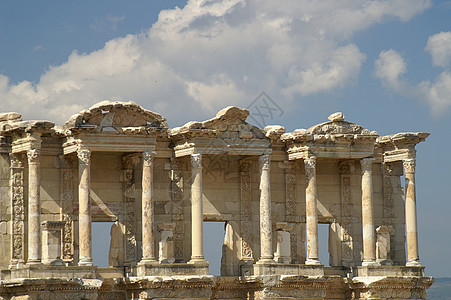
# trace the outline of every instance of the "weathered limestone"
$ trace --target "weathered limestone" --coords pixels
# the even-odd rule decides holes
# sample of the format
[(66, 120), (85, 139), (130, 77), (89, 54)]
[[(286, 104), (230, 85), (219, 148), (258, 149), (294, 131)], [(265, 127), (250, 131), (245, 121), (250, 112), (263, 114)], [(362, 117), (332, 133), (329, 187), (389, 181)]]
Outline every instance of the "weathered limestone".
[(291, 254), (290, 237), (290, 233), (293, 229), (293, 226), (287, 223), (283, 222), (279, 222), (275, 224), (276, 242), (276, 251), (274, 255), (275, 261), (279, 263), (287, 264), (291, 263)]
[(264, 263), (273, 262), (272, 237), (272, 225), (271, 206), (270, 183), (270, 154), (266, 154), (259, 157), (260, 177), (260, 241), (261, 253), (259, 262)]
[(63, 221), (46, 221), (41, 223), (42, 229), (42, 263), (46, 265), (59, 266), (65, 265), (61, 257), (61, 242), (62, 230), (64, 226), (65, 222)]
[(153, 159), (156, 153), (153, 151), (148, 151), (143, 153), (143, 165), (142, 188), (142, 230), (143, 236), (142, 240), (143, 246), (143, 256), (141, 262), (142, 263), (156, 262), (155, 254), (154, 235), (154, 211), (153, 188)]
[(39, 162), (40, 158), (40, 149), (33, 149), (27, 151), (29, 173), (28, 180), (29, 199), (28, 220), (28, 258), (27, 263), (32, 264), (41, 263), (41, 228), (40, 224), (41, 214), (40, 210), (41, 206), (40, 199), (40, 166)]
[[(419, 263), (415, 187), (415, 146), (426, 139), (427, 133), (402, 133), (380, 137), (377, 133), (345, 120), (342, 113), (331, 114), (326, 122), (288, 133), (280, 125), (270, 125), (262, 129), (248, 123), (249, 110), (228, 106), (212, 118), (203, 122), (192, 121), (178, 128), (169, 129), (164, 118), (133, 103), (104, 101), (74, 115), (62, 127), (48, 121), (22, 121), (17, 113), (0, 114), (0, 289), (0, 298), (9, 299), (265, 299), (424, 299), (433, 279), (424, 276), (424, 267)], [(224, 238), (216, 248), (221, 256), (221, 276), (215, 276), (204, 256), (203, 221), (223, 222)], [(91, 222), (109, 222), (111, 241), (100, 250), (109, 260), (109, 268), (98, 267), (92, 252)], [(319, 262), (318, 223), (329, 226), (328, 237), (329, 267)], [(406, 182), (404, 191), (401, 182), (404, 173)]]
[(373, 199), (372, 167), (374, 158), (365, 158), (361, 160), (362, 176), (362, 215), (363, 249), (363, 258), (362, 265), (366, 266), (369, 265), (376, 265), (376, 248), (375, 227), (374, 222)]
[(407, 266), (422, 266), (419, 259), (418, 244), (417, 222), (416, 203), (415, 178), (415, 159), (405, 159), (403, 163), (405, 175), (405, 181), (406, 221), (406, 231), (407, 253)]
[(192, 178), (191, 193), (191, 202), (192, 234), (192, 251), (190, 263), (204, 262), (203, 245), (203, 211), (202, 188), (202, 154), (191, 154), (191, 174)]
[(91, 184), (90, 180), (91, 150), (80, 148), (77, 152), (79, 163), (79, 186), (78, 190), (79, 196), (79, 249), (79, 266), (92, 266), (93, 263), (92, 258), (92, 241), (91, 208)]
[(388, 226), (384, 225), (386, 226), (380, 226), (376, 229), (377, 235), (376, 251), (377, 255), (377, 263), (381, 264), (382, 265), (391, 265), (394, 263), (393, 262), (390, 258), (390, 235), (393, 230), (393, 226)]
[(175, 223), (163, 223), (158, 225), (158, 229), (160, 233), (159, 250), (159, 257), (158, 261), (162, 264), (171, 264), (175, 262), (174, 249), (174, 243), (173, 239), (175, 227)]
[(306, 221), (307, 243), (307, 257), (306, 264), (311, 265), (317, 265), (321, 264), (319, 260), (318, 243), (318, 228), (317, 205), (317, 193), (316, 170), (316, 157), (309, 157), (304, 159), (306, 179)]

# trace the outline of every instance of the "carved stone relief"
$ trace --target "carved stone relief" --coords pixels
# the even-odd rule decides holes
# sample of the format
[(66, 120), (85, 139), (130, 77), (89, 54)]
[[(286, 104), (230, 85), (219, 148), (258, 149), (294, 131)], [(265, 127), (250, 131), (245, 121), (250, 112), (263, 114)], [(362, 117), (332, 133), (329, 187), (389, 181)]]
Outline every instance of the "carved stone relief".
[(245, 159), (240, 162), (240, 173), (241, 189), (240, 193), (241, 221), (240, 225), (241, 227), (241, 252), (240, 259), (243, 261), (253, 261), (253, 253), (251, 245), (253, 237), (252, 228), (251, 207), (252, 203), (251, 194), (251, 179), (250, 168), (252, 163), (249, 159)]
[(74, 190), (74, 186), (73, 182), (75, 157), (71, 156), (60, 156), (60, 163), (61, 167), (60, 171), (61, 177), (61, 212), (62, 214), (61, 218), (64, 223), (62, 234), (62, 258), (64, 262), (69, 263), (73, 263), (73, 228), (74, 214), (73, 210), (74, 202), (73, 204), (74, 196), (73, 197)]
[(135, 167), (139, 160), (139, 155), (129, 155), (123, 157), (123, 168), (122, 173), (123, 189), (123, 193), (125, 209), (124, 225), (125, 229), (125, 263), (129, 264), (137, 260), (137, 251), (136, 228), (136, 221), (135, 206), (136, 202), (135, 179)]
[(354, 170), (354, 161), (344, 161), (339, 164), (340, 175), (341, 177), (341, 198), (342, 210), (341, 233), (341, 254), (342, 264), (346, 266), (351, 266), (353, 263), (354, 254), (353, 256), (353, 238), (352, 225), (353, 209), (351, 187), (351, 177)]
[(173, 237), (174, 245), (174, 254), (176, 262), (180, 262), (184, 260), (183, 249), (184, 245), (183, 243), (184, 229), (183, 222), (184, 218), (183, 211), (184, 191), (184, 183), (183, 172), (187, 167), (186, 163), (184, 163), (183, 159), (172, 158), (171, 161), (172, 170), (171, 173), (171, 208), (172, 220), (175, 224), (175, 228)]
[(11, 162), (11, 197), (13, 210), (12, 211), (12, 245), (11, 266), (15, 266), (23, 263), (24, 259), (24, 220), (25, 216), (24, 183), (24, 163), (25, 157), (21, 154), (10, 154)]

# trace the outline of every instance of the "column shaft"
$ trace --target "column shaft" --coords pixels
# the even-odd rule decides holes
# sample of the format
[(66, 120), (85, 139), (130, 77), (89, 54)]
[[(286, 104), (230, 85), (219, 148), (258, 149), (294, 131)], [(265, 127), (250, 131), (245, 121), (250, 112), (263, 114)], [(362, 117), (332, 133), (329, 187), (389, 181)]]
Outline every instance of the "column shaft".
[(263, 263), (268, 262), (273, 262), (272, 229), (271, 201), (270, 188), (270, 154), (265, 154), (259, 157), (260, 177), (260, 183), (259, 187), (260, 191), (260, 240), (261, 254), (259, 262)]
[(79, 265), (92, 266), (92, 231), (91, 227), (90, 200), (90, 161), (91, 151), (87, 149), (79, 149), (77, 153), (79, 160), (79, 190), (78, 188), (79, 197)]
[(27, 151), (29, 173), (28, 186), (29, 193), (28, 214), (28, 264), (41, 263), (41, 235), (40, 212), (40, 149), (33, 149)]
[(307, 255), (306, 264), (313, 265), (319, 265), (320, 263), (319, 259), (318, 234), (318, 227), (317, 204), (317, 191), (316, 168), (316, 157), (311, 157), (307, 158), (304, 158), (305, 167), (306, 187), (306, 226), (307, 248)]
[(156, 153), (153, 151), (147, 151), (143, 153), (143, 162), (142, 185), (142, 244), (143, 249), (142, 262), (155, 262), (156, 260), (155, 256), (154, 233), (154, 211), (153, 188), (153, 159)]
[(191, 263), (204, 262), (203, 245), (203, 214), (202, 191), (202, 154), (191, 154), (192, 180), (191, 190), (192, 232), (192, 248)]
[(374, 158), (365, 158), (361, 160), (362, 180), (362, 221), (363, 243), (363, 260), (362, 265), (372, 265), (376, 264), (376, 241), (374, 220), (373, 203), (372, 169), (372, 166)]
[(405, 159), (403, 163), (405, 174), (405, 195), (406, 193), (405, 201), (406, 223), (406, 232), (407, 254), (407, 266), (422, 266), (419, 259), (418, 242), (417, 223), (416, 202), (415, 179), (415, 159)]

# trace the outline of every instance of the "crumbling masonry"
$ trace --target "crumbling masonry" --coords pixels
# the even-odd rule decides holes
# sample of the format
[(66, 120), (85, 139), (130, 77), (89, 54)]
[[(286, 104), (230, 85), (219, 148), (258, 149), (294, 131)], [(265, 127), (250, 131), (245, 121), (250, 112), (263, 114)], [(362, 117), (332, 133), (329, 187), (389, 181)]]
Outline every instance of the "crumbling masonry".
[[(415, 183), (415, 146), (427, 138), (428, 133), (401, 133), (383, 136), (345, 120), (342, 113), (332, 114), (327, 122), (289, 133), (281, 126), (256, 127), (246, 122), (250, 111), (236, 107), (224, 108), (212, 119), (202, 122), (190, 122), (181, 127), (169, 129), (163, 117), (132, 102), (112, 102), (104, 101), (74, 115), (61, 127), (47, 121), (23, 121), (18, 113), (0, 113), (0, 299), (393, 299), (424, 299), (433, 279), (424, 275), (424, 267), (419, 261)], [(203, 240), (203, 223), (209, 221), (225, 222), (225, 232), (221, 263), (221, 276), (209, 275), (209, 263), (204, 259)], [(109, 253), (109, 269), (95, 266), (92, 259), (92, 222), (111, 222), (111, 241)], [(329, 224), (329, 267), (319, 260), (318, 224)]]

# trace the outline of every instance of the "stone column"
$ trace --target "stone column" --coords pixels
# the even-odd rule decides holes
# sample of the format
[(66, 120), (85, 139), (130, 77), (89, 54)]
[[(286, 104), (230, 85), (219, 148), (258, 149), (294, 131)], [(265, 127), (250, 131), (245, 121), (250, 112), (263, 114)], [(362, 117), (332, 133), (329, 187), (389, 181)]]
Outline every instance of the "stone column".
[(154, 211), (153, 188), (153, 159), (156, 153), (153, 151), (147, 151), (143, 153), (143, 163), (142, 186), (142, 245), (143, 251), (141, 263), (156, 262), (155, 254), (154, 235)]
[(79, 266), (92, 266), (92, 231), (91, 227), (90, 200), (90, 161), (91, 151), (87, 149), (79, 149), (77, 153), (79, 160), (79, 187), (78, 191), (79, 203)]
[(416, 202), (415, 179), (415, 159), (405, 159), (403, 163), (405, 175), (405, 201), (406, 223), (406, 232), (407, 254), (407, 266), (422, 266), (419, 259), (418, 242), (417, 223)]
[(192, 243), (192, 253), (190, 263), (204, 262), (203, 245), (203, 214), (202, 191), (202, 154), (191, 154), (191, 170), (192, 174), (191, 197), (191, 203)]
[(29, 173), (28, 180), (28, 192), (29, 190), (28, 209), (28, 264), (36, 264), (41, 263), (41, 234), (40, 211), (40, 149), (33, 149), (27, 151)]
[(318, 233), (317, 201), (317, 192), (316, 169), (316, 157), (309, 157), (304, 159), (305, 168), (306, 188), (306, 215), (307, 249), (307, 258), (305, 263), (308, 265), (317, 265), (321, 264), (319, 260)]
[(270, 154), (265, 154), (259, 157), (260, 177), (260, 183), (259, 187), (260, 191), (260, 242), (261, 254), (260, 258), (259, 263), (269, 263), (274, 262), (273, 258), (272, 235), (272, 225), (271, 206), (270, 183)]
[(373, 200), (372, 172), (372, 166), (374, 158), (364, 158), (361, 160), (362, 182), (362, 210), (363, 254), (363, 259), (362, 266), (372, 265), (376, 265), (376, 250), (375, 227), (374, 223)]

